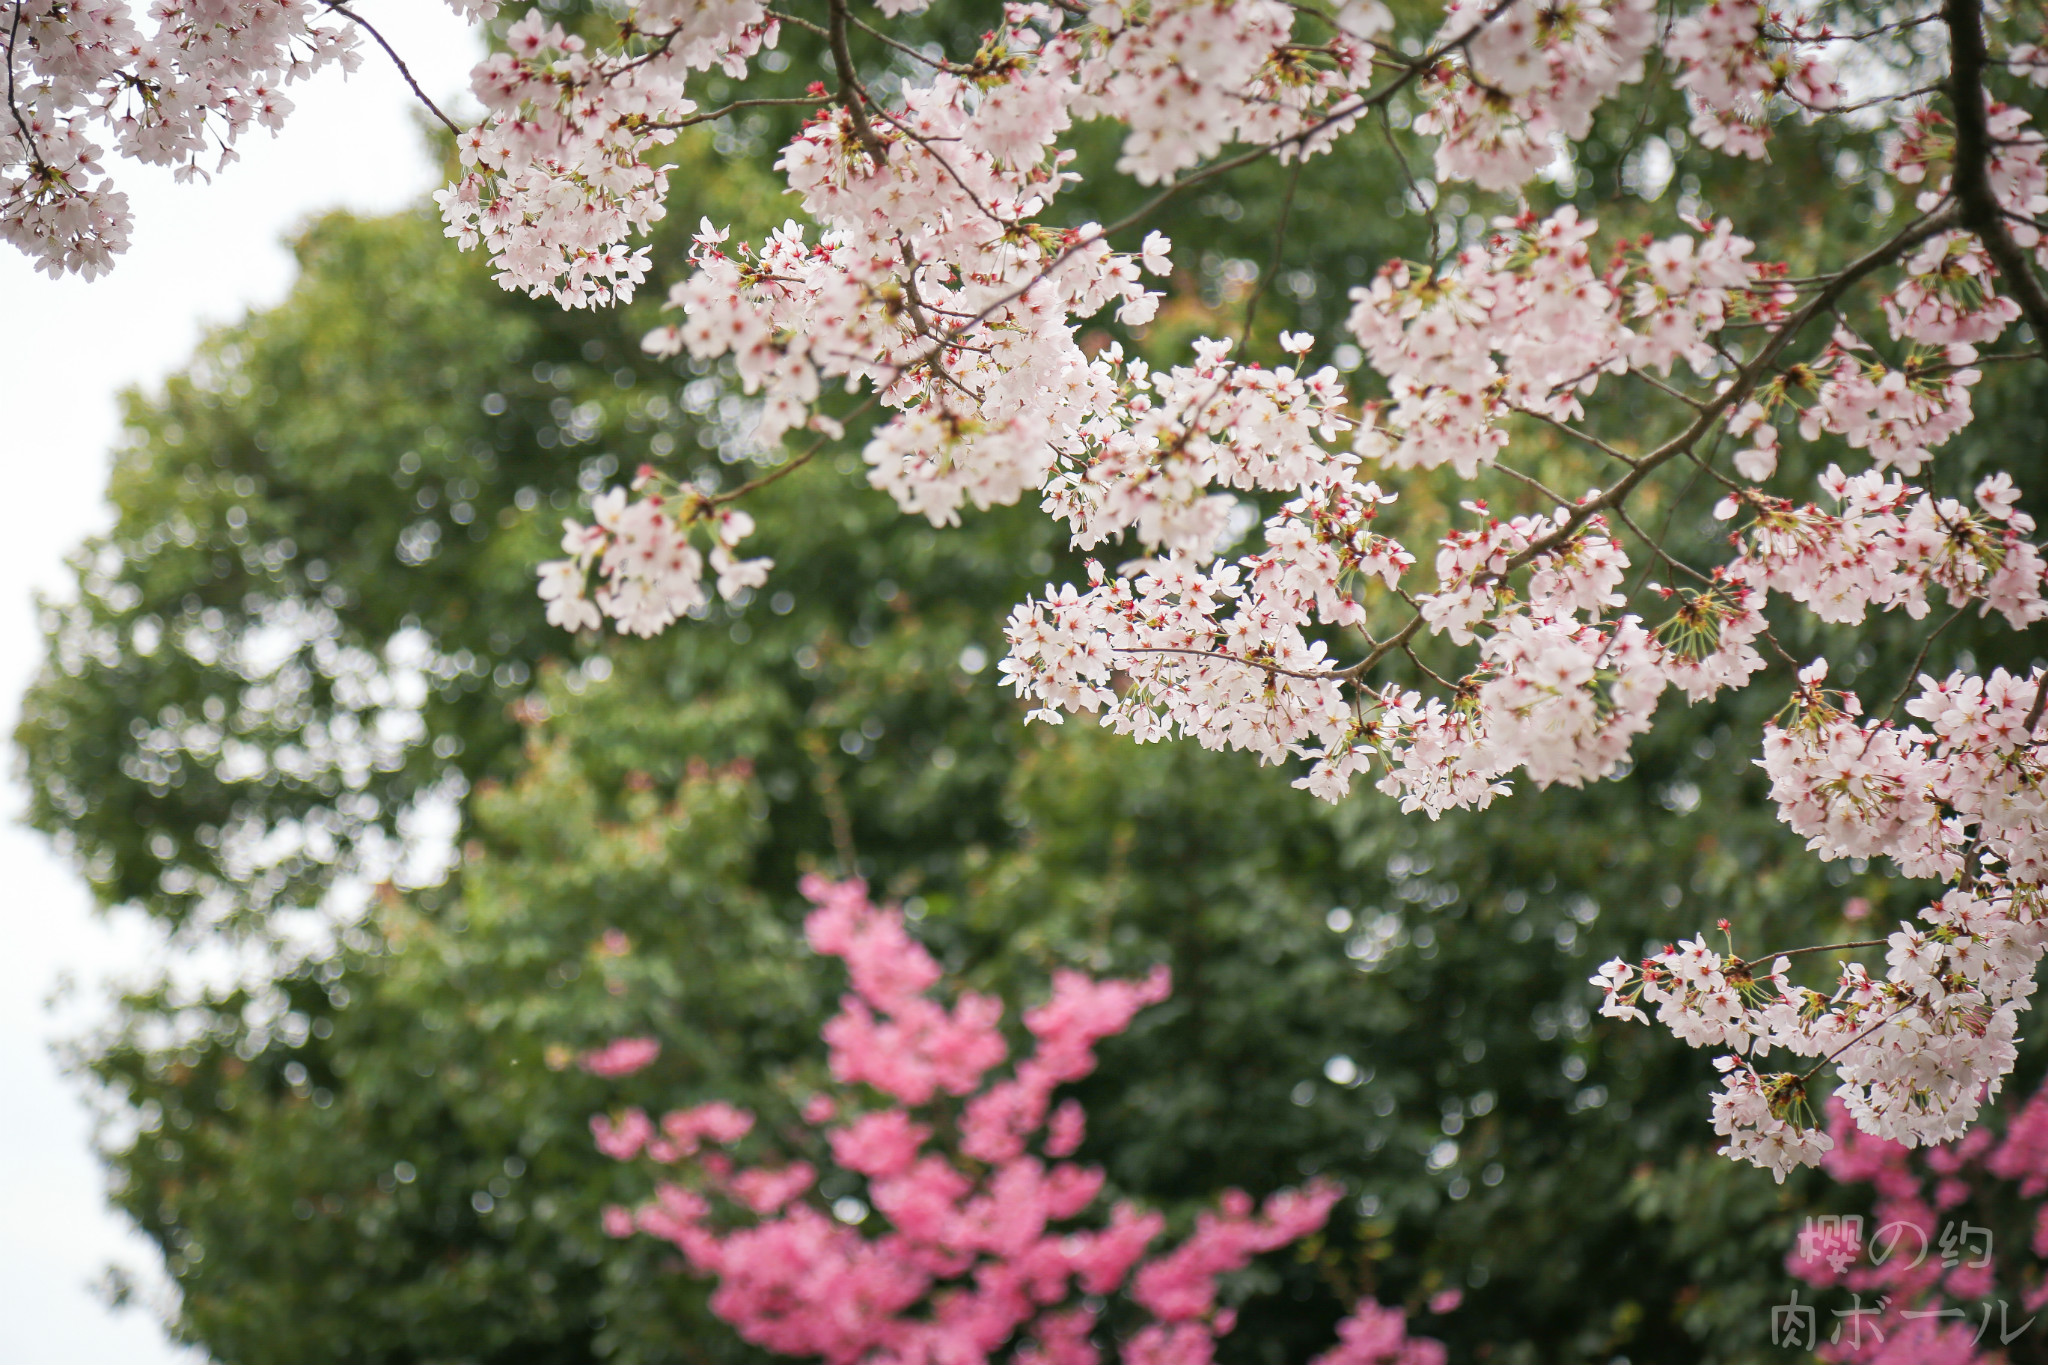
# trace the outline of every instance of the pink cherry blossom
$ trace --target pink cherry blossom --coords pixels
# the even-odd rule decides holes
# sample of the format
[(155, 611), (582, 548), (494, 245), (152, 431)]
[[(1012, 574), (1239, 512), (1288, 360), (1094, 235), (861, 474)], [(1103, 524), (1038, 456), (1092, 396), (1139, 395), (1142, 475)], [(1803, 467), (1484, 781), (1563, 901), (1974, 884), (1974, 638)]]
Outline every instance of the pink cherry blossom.
[(619, 1038), (603, 1047), (586, 1053), (577, 1059), (577, 1064), (585, 1070), (603, 1077), (614, 1078), (634, 1073), (652, 1064), (658, 1057), (661, 1050), (659, 1042), (650, 1036)]
[[(1077, 972), (1057, 973), (1050, 998), (1023, 1016), (1036, 1048), (1002, 1078), (970, 1037), (945, 1035), (969, 1054), (963, 1087), (908, 1085), (882, 1057), (896, 1042), (839, 1027), (851, 1018), (956, 1018), (933, 994), (945, 984), (936, 963), (908, 932), (898, 911), (872, 905), (861, 882), (808, 877), (803, 888), (815, 905), (806, 929), (814, 950), (845, 961), (853, 988), (824, 1032), (835, 1057), (833, 1105), (804, 1105), (809, 1134), (782, 1133), (828, 1158), (864, 1194), (823, 1201), (818, 1165), (773, 1155), (741, 1163), (699, 1150), (703, 1141), (731, 1148), (755, 1134), (753, 1117), (718, 1100), (667, 1115), (660, 1140), (642, 1110), (592, 1121), (602, 1151), (624, 1162), (649, 1157), (662, 1169), (650, 1198), (634, 1209), (606, 1208), (602, 1223), (609, 1236), (652, 1235), (675, 1246), (692, 1272), (715, 1280), (710, 1306), (747, 1341), (777, 1354), (821, 1357), (827, 1361), (943, 1360), (980, 1365), (1006, 1350), (1042, 1365), (1098, 1365), (1104, 1297), (1118, 1293), (1143, 1316), (1121, 1344), (1120, 1357), (1133, 1365), (1200, 1365), (1235, 1324), (1235, 1312), (1217, 1304), (1218, 1279), (1322, 1229), (1341, 1191), (1325, 1180), (1256, 1200), (1231, 1190), (1177, 1242), (1157, 1249), (1166, 1221), (1126, 1200), (1103, 1201), (1103, 1171), (1069, 1162), (1084, 1120), (1071, 1098), (1047, 1114), (1051, 1091), (1092, 1071), (1095, 1047), (1168, 992), (1163, 970), (1140, 981), (1098, 981)], [(1342, 1325), (1325, 1365), (1443, 1365), (1441, 1345), (1406, 1335), (1402, 1313), (1365, 1299)], [(958, 1118), (958, 1149), (940, 1135)]]

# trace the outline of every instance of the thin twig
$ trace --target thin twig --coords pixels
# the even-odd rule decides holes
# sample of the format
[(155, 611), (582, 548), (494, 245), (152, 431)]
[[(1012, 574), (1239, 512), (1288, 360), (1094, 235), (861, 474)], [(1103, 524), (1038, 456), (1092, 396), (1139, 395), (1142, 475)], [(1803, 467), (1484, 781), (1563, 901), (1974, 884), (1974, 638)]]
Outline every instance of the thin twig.
[(1457, 686), (1444, 678), (1426, 665), (1415, 652), (1411, 645), (1403, 645), (1401, 652), (1409, 658), (1421, 672), (1433, 680), (1447, 691), (1455, 691)]
[(1826, 1055), (1809, 1070), (1799, 1077), (1801, 1083), (1809, 1079), (1857, 1043), (1886, 1024), (1892, 1022), (1906, 1013), (1906, 1009), (1902, 1008), (1875, 1021), (1868, 1027), (1853, 1037), (1833, 1052)]
[(835, 853), (842, 877), (850, 878), (857, 875), (857, 855), (849, 812), (825, 738), (816, 731), (807, 731), (803, 737), (803, 746), (813, 759), (817, 776), (817, 789), (826, 814)]
[[(1598, 438), (1571, 426), (1538, 410), (1523, 408), (1514, 408), (1517, 412), (1535, 418), (1617, 460), (1633, 469), (1638, 464), (1637, 460)], [(1569, 500), (1560, 499), (1561, 505)]]
[(1667, 551), (1662, 544), (1652, 538), (1637, 525), (1624, 506), (1618, 505), (1613, 510), (1623, 525), (1640, 540), (1672, 570), (1689, 575), (1710, 585), (1714, 582), (1710, 575), (1680, 561)]
[(1253, 327), (1257, 309), (1273, 277), (1277, 274), (1284, 250), (1292, 207), (1306, 158), (1297, 157), (1279, 206), (1274, 234), (1274, 243), (1267, 269), (1255, 283), (1247, 302), (1238, 349), (1239, 356), (1246, 352)]
[[(833, 437), (822, 434), (806, 450), (765, 474), (747, 482), (728, 492), (703, 497), (698, 505), (706, 511), (736, 501), (789, 475), (810, 462)], [(876, 397), (871, 395), (848, 414), (846, 421), (850, 422), (861, 415), (876, 402)]]
[(1429, 229), (1428, 250), (1433, 274), (1441, 261), (1442, 254), (1439, 244), (1440, 225), (1434, 205), (1423, 198), (1416, 178), (1404, 154), (1396, 141), (1386, 105), (1382, 104), (1377, 111), (1384, 141), (1393, 155), (1419, 211), (1428, 217)]
[(1678, 400), (1697, 410), (1705, 405), (1702, 401), (1663, 381), (1645, 370), (1629, 369), (1626, 373), (1647, 383), (1665, 394)]
[(1207, 658), (1236, 664), (1268, 673), (1309, 681), (1343, 681), (1350, 675), (1351, 669), (1312, 673), (1291, 669), (1271, 663), (1222, 652), (1188, 648), (1159, 646), (1155, 647), (1116, 647), (1116, 653), (1123, 655), (1148, 654), (1170, 654)]
[[(340, 0), (322, 0), (326, 8), (349, 19), (367, 32), (386, 53), (417, 98), (450, 132), (460, 136), (462, 131), (434, 102), (425, 92), (397, 51), (376, 27), (350, 9)], [(17, 0), (17, 17), (21, 5)]]
[(1875, 96), (1853, 104), (1824, 106), (1813, 104), (1800, 98), (1788, 88), (1783, 93), (1802, 107), (1815, 112), (1838, 115), (1856, 112), (1873, 106), (1916, 98), (1939, 91), (1941, 87), (1936, 84), (1898, 93)]
[(21, 133), (24, 146), (31, 164), (39, 175), (47, 179), (51, 174), (50, 168), (41, 156), (37, 142), (17, 103), (15, 72), (24, 0), (15, 0), (13, 14), (10, 24), (7, 58), (7, 97), (9, 109)]
[(1922, 642), (1919, 650), (1906, 672), (1906, 680), (1899, 692), (1880, 715), (1889, 720), (1909, 693), (1932, 644), (1944, 631), (1964, 614), (1969, 604), (1965, 602), (1935, 628)]
[(1880, 939), (1832, 944), (1814, 945), (1793, 949), (1766, 953), (1745, 961), (1748, 966), (1782, 957), (1792, 957), (1816, 952), (1837, 951), (1887, 945), (1888, 940)]
[(1525, 484), (1552, 501), (1554, 505), (1561, 507), (1568, 505), (1569, 499), (1551, 489), (1535, 478), (1496, 460), (1493, 465), (1495, 469)]
[(940, 59), (935, 59), (868, 24), (855, 15), (849, 15), (850, 22), (856, 27), (874, 37), (886, 45), (914, 59), (938, 70), (957, 75), (963, 75), (972, 72), (972, 67)]
[(717, 120), (740, 110), (765, 107), (818, 107), (819, 101), (813, 97), (761, 97), (733, 101), (716, 109), (701, 111), (678, 120), (648, 123), (641, 126), (651, 129), (677, 130)]

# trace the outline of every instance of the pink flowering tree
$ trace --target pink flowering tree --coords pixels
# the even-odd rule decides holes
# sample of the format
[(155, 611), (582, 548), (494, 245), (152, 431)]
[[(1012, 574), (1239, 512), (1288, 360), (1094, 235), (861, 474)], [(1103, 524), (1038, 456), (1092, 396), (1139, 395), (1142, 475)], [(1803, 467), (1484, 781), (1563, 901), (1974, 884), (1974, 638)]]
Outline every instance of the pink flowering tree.
[[(618, 1238), (642, 1233), (674, 1244), (690, 1272), (716, 1280), (710, 1307), (751, 1343), (781, 1355), (854, 1362), (983, 1362), (1000, 1352), (1034, 1365), (1097, 1365), (1110, 1347), (1130, 1365), (1205, 1365), (1237, 1316), (1218, 1283), (1254, 1260), (1319, 1232), (1342, 1192), (1327, 1180), (1272, 1194), (1261, 1203), (1231, 1190), (1176, 1243), (1159, 1214), (1104, 1196), (1104, 1172), (1072, 1160), (1084, 1137), (1084, 1111), (1055, 1091), (1095, 1069), (1094, 1047), (1170, 990), (1164, 968), (1139, 981), (1097, 981), (1075, 971), (1056, 973), (1051, 999), (1023, 1016), (1034, 1049), (1011, 1066), (1000, 1001), (968, 990), (940, 998), (941, 968), (906, 931), (899, 911), (870, 904), (862, 883), (809, 877), (802, 888), (815, 905), (805, 926), (813, 950), (846, 962), (852, 987), (824, 1028), (831, 1082), (797, 1106), (801, 1118), (766, 1134), (754, 1115), (718, 1099), (654, 1118), (637, 1108), (592, 1119), (597, 1144), (609, 1157), (652, 1165), (655, 1190), (639, 1208), (608, 1208), (605, 1226)], [(1365, 1300), (1339, 1326), (1339, 1340), (1318, 1365), (1443, 1365), (1441, 1345), (1407, 1335), (1402, 1311)], [(652, 1040), (627, 1037), (582, 1057), (582, 1065), (603, 1075), (625, 1075), (655, 1060)]]
[(1809, 1217), (1786, 1266), (1814, 1291), (1824, 1329), (1814, 1332), (1822, 1359), (1873, 1365), (1987, 1365), (2043, 1359), (2041, 1317), (2048, 1303), (2048, 1084), (2001, 1124), (1977, 1127), (1959, 1141), (1920, 1152), (1858, 1131), (1839, 1104), (1831, 1108), (1828, 1125), (1837, 1143), (1821, 1167), (1836, 1180), (1871, 1195), (1866, 1212), (1820, 1222)]
[[(1001, 674), (1040, 722), (1087, 716), (1140, 742), (1180, 738), (1302, 767), (1300, 786), (1332, 802), (1365, 782), (1415, 813), (1487, 807), (1516, 783), (1579, 785), (1619, 775), (1661, 706), (1761, 685), (1785, 702), (1755, 741), (1781, 819), (1822, 859), (1879, 859), (1938, 888), (1915, 919), (1880, 940), (1777, 948), (1695, 937), (1597, 976), (1608, 1015), (1658, 1022), (1721, 1057), (1712, 1121), (1729, 1154), (1783, 1173), (1830, 1150), (1819, 1097), (1832, 1089), (1862, 1133), (1916, 1145), (1964, 1134), (2005, 1077), (2044, 947), (2047, 677), (2022, 643), (2048, 614), (2036, 522), (2009, 470), (1965, 476), (1945, 459), (1991, 366), (2040, 370), (2048, 313), (2041, 14), (1962, 0), (1775, 7), (1732, 0), (1343, 4), (1242, 0), (1068, 0), (966, 7), (981, 37), (963, 49), (932, 40), (926, 0), (621, 0), (595, 39), (534, 9), (510, 22), (472, 82), (486, 116), (458, 135), (459, 178), (437, 197), (450, 236), (489, 257), (502, 284), (578, 308), (627, 301), (655, 265), (635, 240), (665, 213), (664, 144), (742, 112), (807, 115), (774, 159), (800, 214), (756, 243), (704, 221), (645, 348), (730, 375), (764, 473), (720, 492), (659, 467), (597, 497), (538, 574), (550, 622), (647, 636), (773, 583), (745, 497), (841, 441), (857, 444), (873, 486), (936, 526), (1029, 496), (1096, 560), (1011, 613)], [(284, 119), (283, 85), (381, 40), (337, 0), (3, 1), (8, 108), (0, 126), (0, 232), (51, 271), (106, 269), (128, 230), (105, 150), (194, 172), (254, 124)], [(1383, 262), (1332, 336), (1257, 330), (1255, 291), (1240, 323), (1141, 355), (1179, 257), (1161, 224), (1190, 191), (1267, 160), (1298, 181), (1366, 137), (1394, 149), (1399, 192), (1427, 223), (1411, 259)], [(1689, 143), (1717, 157), (1761, 163), (1788, 126), (1883, 127), (1877, 222), (1856, 247), (1769, 232), (1834, 192), (1828, 181), (1712, 215), (1694, 201), (1652, 231), (1620, 234), (1557, 193), (1603, 115), (1641, 126), (1663, 84), (1683, 92)], [(1915, 662), (1864, 697), (1799, 643), (1822, 625), (1851, 640), (1886, 617), (1918, 624)], [(2012, 632), (2012, 669), (1941, 654), (1941, 630), (1967, 612)], [(1084, 175), (1128, 185), (1136, 208), (1105, 223), (1065, 210)], [(1667, 534), (1680, 512), (1719, 520), (1724, 536), (1702, 556)], [(777, 77), (798, 34), (831, 79)], [(1114, 155), (1083, 156), (1084, 125), (1108, 124)], [(1452, 188), (1489, 211), (1439, 214)], [(491, 0), (452, 0), (481, 21)]]

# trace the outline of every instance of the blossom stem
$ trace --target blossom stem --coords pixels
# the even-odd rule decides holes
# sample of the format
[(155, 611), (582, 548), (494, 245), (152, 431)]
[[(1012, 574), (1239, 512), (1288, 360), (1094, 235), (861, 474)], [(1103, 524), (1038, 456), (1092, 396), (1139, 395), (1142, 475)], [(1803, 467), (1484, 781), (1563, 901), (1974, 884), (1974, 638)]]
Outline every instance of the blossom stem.
[[(461, 130), (435, 103), (425, 92), (397, 51), (375, 26), (350, 9), (340, 0), (321, 0), (328, 9), (347, 18), (368, 33), (392, 61), (411, 90), (429, 112), (452, 133), (461, 136)], [(21, 2), (17, 0), (16, 11), (18, 21)], [(12, 69), (10, 63), (10, 94), (12, 82)]]
[(1885, 945), (1889, 940), (1879, 939), (1831, 944), (1811, 945), (1804, 947), (1761, 954), (1754, 962), (1764, 962), (1780, 957), (1792, 957), (1816, 952), (1839, 951)]

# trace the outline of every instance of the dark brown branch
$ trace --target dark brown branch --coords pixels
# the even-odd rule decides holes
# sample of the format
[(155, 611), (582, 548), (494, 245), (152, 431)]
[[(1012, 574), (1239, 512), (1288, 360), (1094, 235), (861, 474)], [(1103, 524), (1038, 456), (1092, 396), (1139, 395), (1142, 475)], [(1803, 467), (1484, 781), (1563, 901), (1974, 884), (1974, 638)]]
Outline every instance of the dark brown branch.
[(1704, 404), (1694, 422), (1679, 434), (1636, 461), (1633, 468), (1611, 488), (1572, 506), (1565, 522), (1509, 559), (1502, 574), (1518, 569), (1567, 542), (1590, 517), (1625, 500), (1656, 468), (1691, 450), (1718, 424), (1723, 415), (1747, 399), (1762, 377), (1812, 319), (1827, 310), (1861, 280), (1904, 255), (1921, 242), (1956, 225), (1957, 211), (1952, 207), (1922, 216), (1889, 240), (1837, 272), (1833, 280), (1781, 326), (1746, 365), (1740, 367), (1734, 381), (1713, 400)]
[(864, 94), (852, 61), (847, 35), (849, 12), (846, 0), (831, 0), (831, 19), (828, 38), (839, 86), (835, 97), (847, 110), (857, 139), (870, 158), (876, 170), (887, 163), (887, 146), (872, 128), (864, 108)]
[(1360, 678), (1389, 653), (1397, 649), (1405, 649), (1423, 624), (1423, 617), (1418, 609), (1398, 633), (1376, 645), (1367, 656), (1357, 664), (1344, 671), (1344, 676), (1349, 679)]
[(24, 148), (30, 164), (40, 175), (46, 177), (50, 175), (50, 169), (42, 157), (35, 138), (19, 108), (16, 91), (15, 69), (18, 52), (20, 27), (24, 0), (16, 0), (10, 26), (7, 56), (7, 99), (10, 112), (21, 133)]
[(2048, 299), (2024, 252), (2012, 238), (1988, 176), (1992, 144), (1987, 123), (1982, 75), (1988, 59), (1982, 21), (1981, 0), (1948, 0), (1944, 11), (1951, 38), (1951, 66), (1946, 84), (1954, 114), (1955, 150), (1952, 187), (1960, 209), (1960, 223), (1978, 236), (1999, 272), (2008, 292), (2021, 309), (2038, 342), (2048, 344)]

